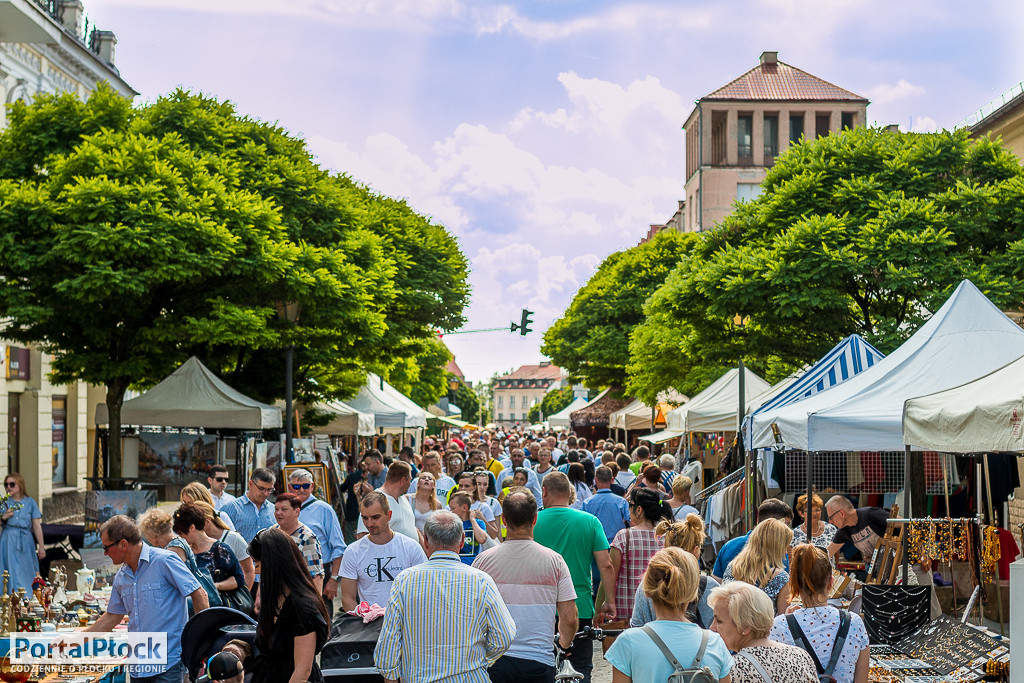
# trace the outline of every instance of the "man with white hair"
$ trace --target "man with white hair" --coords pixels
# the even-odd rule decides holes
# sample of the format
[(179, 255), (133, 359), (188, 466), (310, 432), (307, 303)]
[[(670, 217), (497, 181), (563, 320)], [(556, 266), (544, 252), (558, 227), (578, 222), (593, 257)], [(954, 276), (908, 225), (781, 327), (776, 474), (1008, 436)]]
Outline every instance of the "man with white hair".
[(330, 505), (314, 496), (313, 491), (315, 487), (312, 474), (306, 469), (296, 469), (289, 472), (287, 493), (294, 493), (300, 502), (299, 521), (309, 527), (320, 543), (322, 556), (325, 581), (323, 587), (324, 602), (327, 607), (329, 614), (333, 614), (333, 601), (338, 593), (338, 578), (341, 562), (346, 546), (337, 514)]
[(677, 464), (674, 456), (666, 453), (659, 457), (658, 462), (660, 468), (662, 472), (661, 481), (667, 491), (671, 491), (671, 482), (678, 473), (676, 470)]
[(463, 563), (458, 554), (465, 542), (462, 519), (450, 512), (441, 510), (428, 515), (424, 524), (425, 550), (429, 559), (425, 563), (407, 568), (395, 577), (374, 655), (376, 666), (386, 683), (405, 681), (462, 681), (468, 683), (489, 683), (488, 670), (510, 647), (516, 634), (516, 625), (503, 600), (493, 579), (487, 574)]

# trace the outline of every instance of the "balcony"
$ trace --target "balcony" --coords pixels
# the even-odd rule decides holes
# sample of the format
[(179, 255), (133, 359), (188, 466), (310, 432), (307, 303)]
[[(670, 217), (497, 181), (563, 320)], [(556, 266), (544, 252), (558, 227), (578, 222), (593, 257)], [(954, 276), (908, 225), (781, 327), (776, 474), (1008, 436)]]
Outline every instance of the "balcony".
[(61, 32), (59, 25), (59, 8), (55, 0), (0, 0), (0, 42), (17, 43), (58, 43)]

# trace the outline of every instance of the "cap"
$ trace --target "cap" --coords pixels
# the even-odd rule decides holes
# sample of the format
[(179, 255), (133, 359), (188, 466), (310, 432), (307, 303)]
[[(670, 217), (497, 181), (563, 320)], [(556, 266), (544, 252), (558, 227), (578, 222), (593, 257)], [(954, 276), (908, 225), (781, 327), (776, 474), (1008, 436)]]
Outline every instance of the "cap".
[(220, 681), (229, 679), (243, 673), (243, 667), (237, 656), (229, 652), (221, 652), (210, 658), (207, 664), (207, 675), (211, 681)]

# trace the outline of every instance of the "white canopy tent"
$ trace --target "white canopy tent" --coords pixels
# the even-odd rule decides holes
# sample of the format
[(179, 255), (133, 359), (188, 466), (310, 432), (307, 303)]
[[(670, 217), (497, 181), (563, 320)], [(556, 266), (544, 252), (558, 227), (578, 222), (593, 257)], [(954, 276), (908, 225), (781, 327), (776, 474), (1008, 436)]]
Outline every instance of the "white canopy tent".
[[(666, 430), (686, 432), (713, 432), (736, 431), (738, 425), (739, 393), (739, 368), (732, 368), (707, 388), (682, 406), (669, 412), (666, 417)], [(748, 405), (752, 399), (768, 390), (770, 386), (766, 381), (748, 369), (744, 367), (744, 405)]]
[(774, 444), (770, 418), (765, 417), (777, 409), (843, 383), (879, 362), (885, 356), (860, 336), (853, 334), (842, 340), (813, 365), (774, 386), (771, 390), (756, 398), (748, 408), (748, 415), (744, 422), (745, 443), (748, 450)]
[(1024, 356), (981, 378), (953, 388), (905, 401), (903, 416), (903, 442), (923, 449), (957, 453), (1000, 452), (1024, 452)]
[(550, 427), (569, 427), (570, 421), (569, 417), (571, 413), (584, 407), (590, 402), (581, 397), (576, 397), (569, 406), (548, 417), (547, 422)]
[(652, 428), (658, 409), (649, 407), (638, 398), (624, 408), (614, 412), (609, 417), (609, 429), (623, 429), (627, 431), (632, 431)]
[[(283, 425), (281, 409), (259, 402), (244, 395), (229, 386), (208, 369), (195, 357), (191, 357), (168, 377), (141, 395), (123, 403), (121, 411), (121, 424), (191, 428), (258, 430), (279, 428)], [(108, 424), (109, 418), (106, 404), (97, 404), (96, 425)]]
[(375, 428), (381, 433), (401, 432), (407, 429), (426, 428), (425, 411), (376, 374), (369, 372), (366, 384), (362, 387), (356, 397), (347, 402), (349, 406), (360, 412), (373, 414), (375, 422)]
[(327, 425), (312, 428), (311, 432), (315, 434), (371, 436), (375, 434), (375, 416), (371, 413), (363, 413), (338, 400), (317, 404), (316, 409), (334, 414), (331, 420)]
[[(980, 377), (1024, 355), (1024, 332), (983, 295), (973, 284), (964, 280), (942, 307), (916, 333), (894, 352), (844, 383), (759, 416), (767, 424), (776, 423), (785, 446), (810, 451), (902, 451), (904, 447), (902, 416), (906, 399), (949, 389)], [(772, 445), (755, 441), (754, 447)]]

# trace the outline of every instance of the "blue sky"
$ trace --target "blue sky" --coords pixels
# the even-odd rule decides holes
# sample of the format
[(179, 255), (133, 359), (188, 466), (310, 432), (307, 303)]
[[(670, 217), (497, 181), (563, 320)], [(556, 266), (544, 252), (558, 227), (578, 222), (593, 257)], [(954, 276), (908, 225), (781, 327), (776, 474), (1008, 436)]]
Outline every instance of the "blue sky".
[(635, 245), (652, 223), (665, 222), (682, 196), (684, 152), (681, 124), (697, 99), (754, 66), (762, 50), (778, 50), (779, 59), (869, 98), (868, 121), (924, 131), (951, 126), (1024, 78), (1024, 2), (904, 0), (701, 0), (492, 2), (488, 0), (86, 0), (86, 12), (100, 27), (117, 32), (117, 62), (123, 76), (148, 100), (182, 85), (234, 101), (242, 113), (276, 122), (306, 138), (322, 165), (347, 173), (380, 191), (405, 198), (456, 234), (473, 267), (468, 329), (506, 325), (524, 306), (537, 312), (538, 331), (528, 337), (499, 333), (445, 337), (466, 375), (474, 381), (539, 358), (540, 334), (561, 312), (606, 254)]

